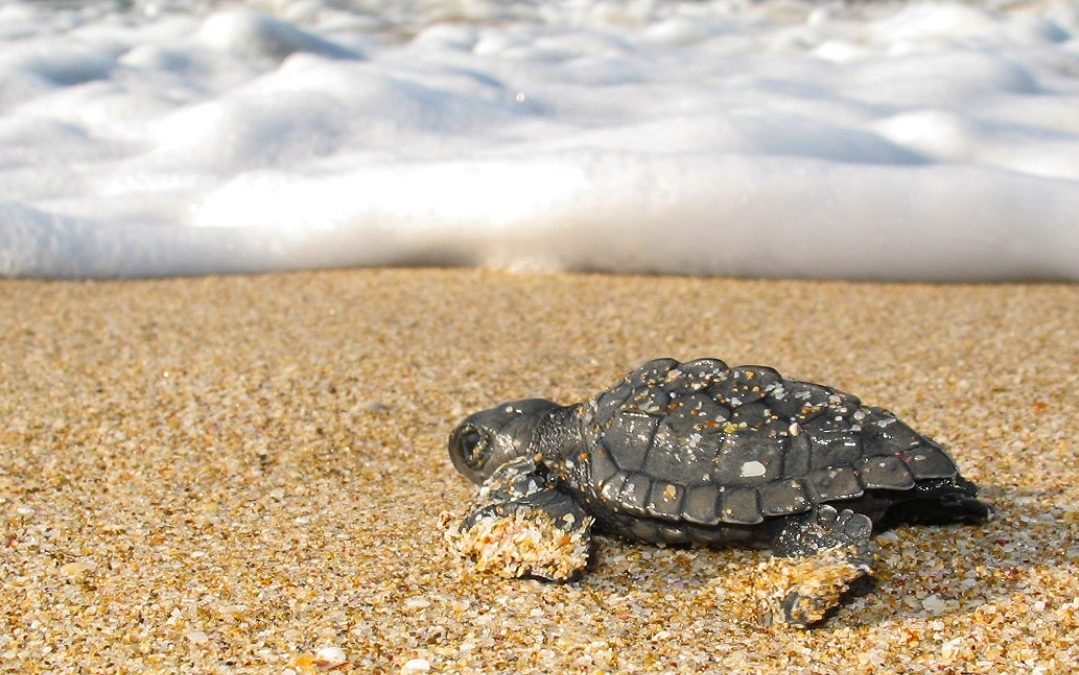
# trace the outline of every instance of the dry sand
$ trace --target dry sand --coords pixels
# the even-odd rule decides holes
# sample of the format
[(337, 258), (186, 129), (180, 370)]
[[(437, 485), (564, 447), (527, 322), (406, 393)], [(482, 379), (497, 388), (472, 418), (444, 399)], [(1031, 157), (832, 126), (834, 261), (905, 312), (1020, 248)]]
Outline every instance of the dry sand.
[[(15, 672), (309, 672), (343, 649), (343, 671), (578, 672), (1064, 672), (1079, 668), (1079, 463), (1075, 440), (1079, 394), (1079, 287), (1063, 285), (931, 286), (382, 270), (116, 283), (0, 282), (0, 669)], [(742, 608), (758, 572), (771, 564), (763, 551), (664, 549), (600, 538), (594, 568), (579, 584), (555, 585), (476, 576), (445, 550), (438, 513), (463, 507), (472, 490), (452, 469), (445, 452), (446, 435), (462, 415), (506, 398), (542, 395), (570, 402), (605, 388), (641, 361), (660, 355), (775, 365), (784, 375), (832, 384), (895, 411), (914, 427), (946, 444), (998, 514), (984, 527), (902, 528), (880, 538), (882, 560), (876, 582), (812, 632), (760, 626)]]

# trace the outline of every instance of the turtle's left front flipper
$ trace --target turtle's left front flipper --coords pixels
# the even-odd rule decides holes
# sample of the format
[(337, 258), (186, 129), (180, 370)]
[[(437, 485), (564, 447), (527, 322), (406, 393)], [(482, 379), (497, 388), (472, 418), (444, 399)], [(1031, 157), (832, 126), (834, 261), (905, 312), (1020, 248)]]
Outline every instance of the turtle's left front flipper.
[(790, 584), (781, 590), (778, 601), (783, 622), (800, 627), (807, 627), (822, 620), (830, 609), (836, 606), (852, 582), (870, 573), (873, 560), (872, 521), (866, 516), (847, 509), (840, 511), (829, 505), (822, 505), (804, 515), (788, 518), (778, 531), (773, 541), (773, 552), (778, 556), (799, 558), (790, 573)]
[(498, 469), (481, 487), (468, 515), (459, 524), (448, 529), (445, 538), (460, 554), (474, 561), (477, 569), (511, 577), (534, 577), (557, 581), (570, 581), (586, 566), (590, 552), (592, 517), (585, 512), (570, 495), (558, 489), (556, 482), (531, 460), (525, 459), (509, 463)]

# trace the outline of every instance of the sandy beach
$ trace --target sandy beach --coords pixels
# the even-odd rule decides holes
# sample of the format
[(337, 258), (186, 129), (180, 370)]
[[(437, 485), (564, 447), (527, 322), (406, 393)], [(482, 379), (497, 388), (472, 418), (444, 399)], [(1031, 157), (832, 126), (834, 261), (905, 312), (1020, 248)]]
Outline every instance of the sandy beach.
[[(7, 672), (317, 672), (339, 648), (346, 659), (339, 672), (802, 672), (1063, 673), (1079, 669), (1079, 463), (1075, 435), (1079, 398), (1079, 287), (1072, 285), (899, 285), (505, 273), (468, 270), (356, 270), (262, 276), (84, 283), (2, 281), (0, 290), (0, 670)], [(598, 538), (593, 567), (581, 581), (562, 585), (479, 576), (445, 548), (439, 514), (462, 511), (473, 490), (448, 461), (445, 438), (463, 415), (508, 399), (539, 395), (566, 403), (591, 396), (646, 359), (661, 356), (771, 365), (789, 377), (831, 384), (894, 411), (915, 428), (944, 444), (996, 513), (986, 526), (900, 528), (878, 538), (881, 555), (875, 580), (814, 631), (762, 625), (739, 608), (769, 556), (765, 551), (657, 548)]]

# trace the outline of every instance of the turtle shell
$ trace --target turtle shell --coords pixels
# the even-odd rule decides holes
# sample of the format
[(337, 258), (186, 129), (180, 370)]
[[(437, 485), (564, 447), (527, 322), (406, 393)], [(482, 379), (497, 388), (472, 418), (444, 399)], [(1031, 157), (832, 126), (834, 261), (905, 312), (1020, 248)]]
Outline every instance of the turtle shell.
[(721, 524), (754, 525), (766, 518), (806, 512), (815, 504), (857, 498), (869, 490), (910, 491), (918, 480), (956, 477), (958, 469), (945, 451), (881, 408), (863, 406), (858, 398), (829, 387), (785, 379), (772, 368), (752, 365), (730, 367), (715, 358), (681, 363), (669, 358), (649, 362), (628, 374), (621, 382), (586, 404), (589, 420), (585, 426), (587, 487), (596, 501), (612, 512), (708, 526)]

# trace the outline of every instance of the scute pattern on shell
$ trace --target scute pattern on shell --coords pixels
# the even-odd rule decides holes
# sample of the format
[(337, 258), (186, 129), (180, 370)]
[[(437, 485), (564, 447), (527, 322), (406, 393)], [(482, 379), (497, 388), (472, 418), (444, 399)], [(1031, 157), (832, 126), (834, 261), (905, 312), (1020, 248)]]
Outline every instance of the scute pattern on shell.
[(825, 386), (785, 379), (772, 368), (752, 365), (731, 368), (717, 358), (681, 363), (672, 359), (658, 359), (645, 364), (587, 404), (586, 445), (591, 450), (582, 469), (595, 501), (617, 514), (709, 526), (721, 524), (754, 525), (767, 518), (806, 512), (816, 504), (860, 497), (867, 490), (909, 490), (920, 480), (957, 476), (954, 462), (939, 445), (920, 435), (883, 408), (863, 406), (857, 397)]

